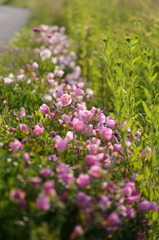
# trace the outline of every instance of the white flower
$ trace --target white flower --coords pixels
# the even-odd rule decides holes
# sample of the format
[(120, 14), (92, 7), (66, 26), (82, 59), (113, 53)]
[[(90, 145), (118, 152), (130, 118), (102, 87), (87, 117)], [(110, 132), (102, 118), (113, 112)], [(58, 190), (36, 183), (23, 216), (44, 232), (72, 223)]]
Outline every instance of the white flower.
[(44, 60), (51, 58), (52, 53), (51, 50), (47, 49), (45, 49), (41, 51), (40, 54), (42, 61), (46, 61)]
[(52, 100), (52, 97), (48, 94), (44, 94), (43, 98), (41, 99), (45, 102), (48, 102)]
[(94, 94), (93, 90), (88, 88), (86, 90), (86, 94), (90, 95), (88, 96), (93, 96)]

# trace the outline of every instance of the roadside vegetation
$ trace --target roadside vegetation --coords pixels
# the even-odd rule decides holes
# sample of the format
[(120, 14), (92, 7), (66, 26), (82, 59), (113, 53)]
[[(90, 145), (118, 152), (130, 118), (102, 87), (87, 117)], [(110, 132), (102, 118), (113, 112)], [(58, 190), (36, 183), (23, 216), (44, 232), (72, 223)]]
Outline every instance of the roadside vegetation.
[(31, 11), (31, 16), (28, 23), (4, 49), (0, 54), (0, 176), (0, 239), (49, 240), (89, 239), (94, 240), (110, 239), (115, 240), (159, 240), (159, 191), (158, 187), (159, 179), (159, 101), (159, 50), (158, 46), (159, 30), (158, 1), (132, 1), (128, 3), (124, 0), (93, 0), (25, 1), (11, 0), (0, 3), (23, 7), (29, 7)]

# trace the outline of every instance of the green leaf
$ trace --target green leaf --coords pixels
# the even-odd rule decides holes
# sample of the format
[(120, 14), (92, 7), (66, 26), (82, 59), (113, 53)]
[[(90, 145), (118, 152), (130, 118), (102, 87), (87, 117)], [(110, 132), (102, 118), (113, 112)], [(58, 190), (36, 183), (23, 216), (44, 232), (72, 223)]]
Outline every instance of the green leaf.
[(138, 61), (141, 57), (142, 56), (139, 56), (135, 58), (132, 62), (133, 64)]
[(142, 102), (143, 106), (146, 114), (149, 119), (151, 119), (151, 113), (147, 105), (143, 100)]
[(150, 103), (151, 101), (151, 95), (148, 89), (146, 88), (144, 88), (145, 95), (147, 98)]

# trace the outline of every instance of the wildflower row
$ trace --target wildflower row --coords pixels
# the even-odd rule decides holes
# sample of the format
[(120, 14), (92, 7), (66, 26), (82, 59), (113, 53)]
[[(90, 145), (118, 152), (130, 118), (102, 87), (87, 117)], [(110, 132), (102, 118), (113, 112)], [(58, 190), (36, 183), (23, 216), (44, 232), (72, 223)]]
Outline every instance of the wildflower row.
[[(93, 98), (93, 91), (89, 89), (86, 82), (82, 79), (80, 67), (76, 65), (76, 54), (70, 50), (70, 41), (66, 35), (64, 27), (40, 25), (40, 28), (34, 28), (30, 41), (35, 47), (31, 52), (32, 59), (16, 73), (1, 77), (1, 83), (5, 91), (10, 92), (11, 96), (4, 94), (2, 101), (5, 106), (4, 115), (4, 127), (2, 148), (9, 153), (8, 163), (14, 168), (14, 182), (10, 187), (8, 211), (15, 211), (15, 221), (24, 219), (23, 224), (27, 226), (29, 221), (33, 221), (35, 225), (40, 225), (45, 222), (49, 227), (52, 234), (60, 239), (125, 239), (144, 240), (150, 228), (148, 213), (158, 210), (157, 203), (144, 198), (139, 189), (139, 183), (136, 179), (138, 175), (137, 170), (131, 173), (127, 171), (127, 165), (132, 152), (138, 145), (142, 133), (138, 130), (133, 134), (125, 121), (122, 125), (107, 113), (106, 108), (102, 109), (95, 107), (87, 110), (87, 103), (92, 104)], [(151, 155), (151, 150), (148, 146), (146, 150), (141, 150), (137, 157), (145, 158), (147, 153)], [(16, 99), (12, 106), (6, 105), (11, 99)], [(124, 142), (120, 134), (124, 132)]]

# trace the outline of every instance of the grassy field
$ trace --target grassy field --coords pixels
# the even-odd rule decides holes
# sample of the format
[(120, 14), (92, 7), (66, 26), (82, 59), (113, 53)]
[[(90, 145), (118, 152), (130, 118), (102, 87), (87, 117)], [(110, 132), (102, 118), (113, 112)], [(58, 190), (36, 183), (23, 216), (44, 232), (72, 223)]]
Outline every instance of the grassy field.
[[(0, 185), (0, 238), (9, 240), (16, 239), (37, 240), (68, 240), (76, 239), (83, 240), (87, 239), (94, 240), (108, 239), (117, 240), (159, 240), (159, 216), (158, 212), (159, 196), (158, 184), (159, 178), (159, 87), (158, 83), (159, 57), (158, 41), (159, 37), (159, 11), (158, 1), (140, 0), (97, 0), (63, 0), (55, 1), (47, 0), (33, 1), (7, 0), (0, 3), (23, 7), (29, 7), (32, 13), (28, 24), (11, 42), (0, 55), (0, 94), (2, 103), (0, 107), (0, 143), (1, 153), (0, 172), (1, 176)], [(61, 27), (50, 28), (46, 25)], [(62, 27), (66, 28), (65, 35)]]

